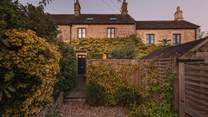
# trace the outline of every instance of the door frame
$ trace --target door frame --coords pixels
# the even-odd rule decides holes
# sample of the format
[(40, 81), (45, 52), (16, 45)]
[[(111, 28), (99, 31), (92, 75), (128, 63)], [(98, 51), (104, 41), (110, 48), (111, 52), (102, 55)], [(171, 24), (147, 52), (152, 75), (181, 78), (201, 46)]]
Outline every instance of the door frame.
[(87, 51), (76, 51), (76, 57), (77, 71), (77, 75), (79, 75), (79, 71), (77, 70), (79, 70), (78, 61), (79, 58), (77, 57), (81, 56), (85, 56), (86, 64), (85, 66), (87, 70)]

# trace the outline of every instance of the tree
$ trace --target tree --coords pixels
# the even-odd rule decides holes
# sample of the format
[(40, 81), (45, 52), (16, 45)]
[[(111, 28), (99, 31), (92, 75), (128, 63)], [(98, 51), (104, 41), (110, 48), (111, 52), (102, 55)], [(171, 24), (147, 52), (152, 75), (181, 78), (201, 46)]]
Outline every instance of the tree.
[(208, 36), (208, 32), (203, 31), (199, 33), (199, 38), (201, 38), (199, 39), (204, 38)]
[(41, 6), (36, 7), (31, 4), (24, 6), (17, 1), (13, 2), (12, 0), (4, 0), (0, 1), (0, 28), (1, 34), (2, 34), (4, 30), (16, 28), (14, 29), (23, 29), (27, 30), (28, 29), (32, 30), (36, 32), (38, 36), (45, 38), (50, 41), (52, 40), (52, 41), (56, 39), (58, 32), (56, 24), (54, 23), (52, 19), (48, 14), (44, 13), (44, 8)]
[(48, 14), (44, 13), (44, 8), (42, 6), (38, 6), (38, 7), (31, 5), (33, 4), (28, 4), (28, 5), (24, 7), (24, 11), (26, 16), (25, 19), (25, 29), (30, 29), (34, 31), (40, 36), (49, 40), (55, 40), (57, 36), (58, 33), (57, 26), (52, 19)]

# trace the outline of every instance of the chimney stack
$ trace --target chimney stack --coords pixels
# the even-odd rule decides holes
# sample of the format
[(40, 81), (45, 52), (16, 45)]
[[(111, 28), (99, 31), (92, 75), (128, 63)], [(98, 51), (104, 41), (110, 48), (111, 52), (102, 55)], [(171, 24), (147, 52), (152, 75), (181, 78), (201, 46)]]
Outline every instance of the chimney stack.
[(122, 6), (121, 9), (121, 13), (123, 16), (128, 15), (128, 4), (126, 0), (123, 0)]
[(74, 3), (74, 15), (76, 16), (80, 16), (81, 14), (81, 7), (79, 1), (80, 0), (75, 0)]
[(183, 11), (181, 10), (179, 6), (178, 6), (175, 13), (175, 21), (180, 21), (184, 19), (183, 15)]

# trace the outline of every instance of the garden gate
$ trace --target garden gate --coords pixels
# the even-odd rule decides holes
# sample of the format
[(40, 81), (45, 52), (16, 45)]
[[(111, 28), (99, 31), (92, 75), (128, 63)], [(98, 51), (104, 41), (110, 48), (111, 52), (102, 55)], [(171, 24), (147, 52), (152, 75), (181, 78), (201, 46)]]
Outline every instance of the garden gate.
[(180, 62), (179, 65), (179, 94), (179, 104), (180, 114), (179, 112), (180, 117), (208, 117), (208, 63), (200, 62)]

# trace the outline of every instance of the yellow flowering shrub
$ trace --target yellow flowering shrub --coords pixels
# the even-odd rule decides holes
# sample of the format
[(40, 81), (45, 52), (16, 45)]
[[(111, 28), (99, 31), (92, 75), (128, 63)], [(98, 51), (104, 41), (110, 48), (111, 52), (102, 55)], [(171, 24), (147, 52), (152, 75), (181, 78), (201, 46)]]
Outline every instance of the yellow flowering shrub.
[[(60, 55), (58, 50), (56, 46), (47, 42), (43, 39), (39, 37), (31, 30), (23, 31), (13, 29), (5, 32), (5, 33), (0, 41), (0, 68), (9, 71), (15, 75), (10, 75), (9, 80), (7, 76), (7, 80), (15, 82), (16, 84), (19, 82), (24, 84), (24, 82), (17, 78), (14, 71), (18, 70), (18, 72), (22, 73), (29, 76), (24, 76), (26, 81), (28, 77), (30, 79), (38, 82), (30, 82), (31, 86), (26, 85), (21, 88), (12, 91), (15, 92), (10, 96), (21, 95), (25, 95), (18, 100), (15, 98), (7, 98), (3, 95), (2, 101), (6, 100), (12, 102), (9, 106), (5, 106), (4, 108), (1, 108), (0, 113), (2, 113), (3, 117), (18, 117), (22, 116), (26, 117), (31, 116), (41, 111), (44, 105), (53, 101), (52, 95), (57, 73), (59, 72), (59, 63)], [(2, 85), (7, 81), (5, 80), (0, 80)], [(20, 92), (24, 90), (23, 94)], [(3, 79), (3, 77), (0, 78)], [(22, 86), (17, 86), (20, 87)]]
[[(134, 88), (129, 85), (128, 82), (130, 80), (131, 76), (135, 71), (137, 68), (138, 70), (138, 65), (121, 65), (115, 66), (108, 64), (101, 64), (103, 63), (96, 65), (88, 65), (87, 76), (87, 83), (90, 88), (88, 88), (88, 100), (90, 103), (91, 104), (96, 105), (96, 101), (94, 100), (103, 100), (101, 99), (96, 99), (96, 96), (94, 99), (93, 97), (97, 95), (104, 95), (103, 98), (104, 101), (102, 102), (106, 105), (120, 105), (119, 100), (119, 98), (123, 97), (121, 95), (122, 93), (123, 95), (125, 90), (125, 95), (126, 94), (130, 94), (127, 97), (127, 98), (131, 98), (129, 102), (134, 101), (130, 96), (131, 95), (134, 93), (136, 95), (135, 96), (139, 97), (137, 92), (134, 92)], [(101, 90), (99, 89), (95, 89), (97, 88), (101, 88)], [(91, 92), (93, 93), (95, 94), (91, 94)]]

